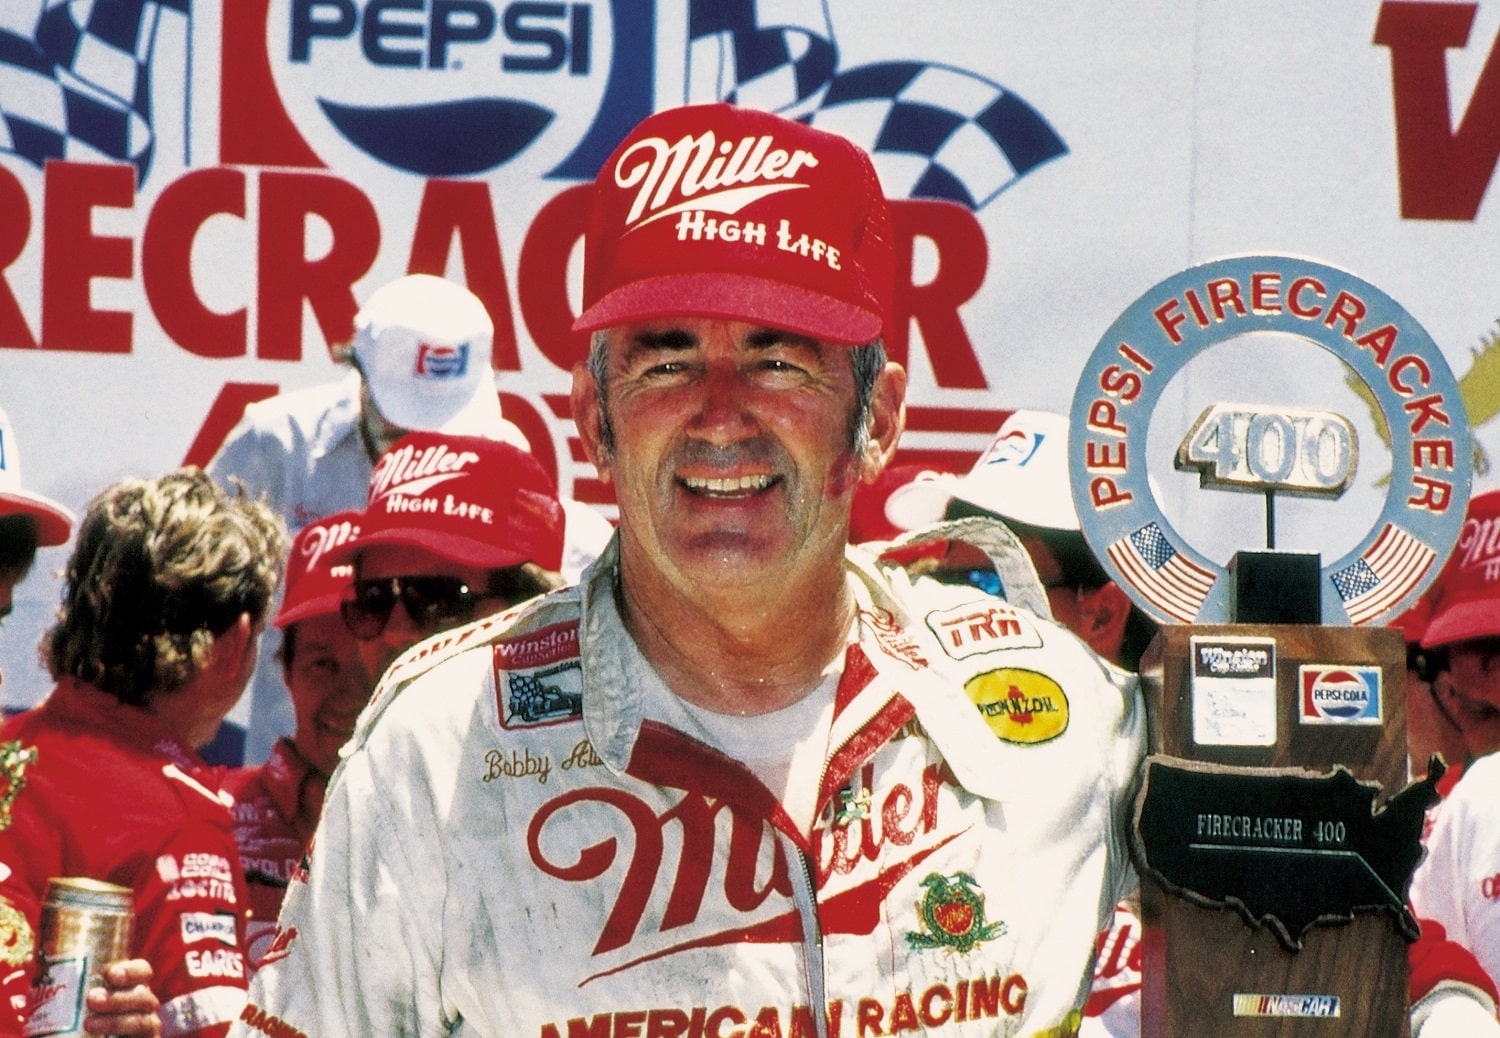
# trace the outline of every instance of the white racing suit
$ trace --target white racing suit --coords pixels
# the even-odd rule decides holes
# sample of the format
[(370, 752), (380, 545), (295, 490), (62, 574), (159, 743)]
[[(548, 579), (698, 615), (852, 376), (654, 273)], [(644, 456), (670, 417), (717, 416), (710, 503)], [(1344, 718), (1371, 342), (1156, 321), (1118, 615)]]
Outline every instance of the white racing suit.
[(1103, 663), (1063, 628), (977, 591), (908, 578), (851, 548), (846, 569), (859, 609), (838, 690), (813, 831), (800, 832), (766, 788), (737, 762), (641, 713), (642, 688), (661, 680), (636, 650), (615, 609), (616, 550), (613, 544), (579, 586), (424, 643), (394, 666), (366, 712), (330, 790), (307, 865), (292, 882), (275, 937), (234, 1034), (249, 1036), (479, 1035), (512, 1038), (730, 1038), (901, 1034), (1065, 1036), (1075, 1031), (1089, 990), (1095, 939), (1134, 880), (1124, 836), (1145, 742), (1145, 715), (1135, 680)]

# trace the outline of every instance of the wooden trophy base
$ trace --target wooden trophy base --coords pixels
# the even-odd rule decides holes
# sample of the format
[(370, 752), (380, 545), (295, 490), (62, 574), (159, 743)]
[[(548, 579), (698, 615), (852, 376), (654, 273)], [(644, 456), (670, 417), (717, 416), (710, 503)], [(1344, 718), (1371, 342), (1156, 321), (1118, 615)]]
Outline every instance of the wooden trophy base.
[[(1290, 625), (1233, 624), (1164, 627), (1141, 668), (1153, 722), (1153, 758), (1239, 784), (1233, 806), (1220, 815), (1212, 792), (1172, 821), (1183, 833), (1183, 856), (1197, 854), (1193, 883), (1229, 858), (1260, 887), (1256, 905), (1280, 896), (1277, 885), (1322, 864), (1365, 872), (1357, 851), (1330, 846), (1291, 845), (1251, 822), (1262, 779), (1278, 775), (1326, 776), (1341, 766), (1363, 783), (1379, 783), (1375, 809), (1407, 785), (1404, 641), (1396, 630)], [(1408, 1033), (1408, 945), (1393, 910), (1354, 911), (1348, 921), (1318, 922), (1301, 933), (1301, 950), (1287, 950), (1288, 935), (1248, 921), (1231, 899), (1202, 898), (1192, 886), (1175, 884), (1152, 865), (1142, 869), (1142, 1033), (1145, 1038), (1304, 1038), (1308, 1036), (1400, 1038)], [(1267, 643), (1274, 648), (1274, 678), (1265, 673), (1246, 685), (1254, 725), (1241, 725), (1235, 687), (1204, 680), (1205, 644), (1229, 660), (1222, 648), (1246, 645), (1262, 657)], [(1355, 682), (1339, 685), (1343, 667), (1370, 683), (1379, 668), (1378, 718), (1348, 716), (1353, 710), (1337, 697), (1370, 699)], [(1322, 824), (1332, 813), (1311, 805), (1295, 827), (1299, 836)], [(1205, 717), (1206, 703), (1216, 706), (1218, 719)], [(1310, 894), (1319, 908), (1329, 891)], [(1362, 823), (1356, 804), (1349, 830)], [(1276, 817), (1291, 815), (1283, 800)], [(1268, 691), (1274, 679), (1274, 719)], [(1146, 841), (1139, 813), (1136, 833)]]

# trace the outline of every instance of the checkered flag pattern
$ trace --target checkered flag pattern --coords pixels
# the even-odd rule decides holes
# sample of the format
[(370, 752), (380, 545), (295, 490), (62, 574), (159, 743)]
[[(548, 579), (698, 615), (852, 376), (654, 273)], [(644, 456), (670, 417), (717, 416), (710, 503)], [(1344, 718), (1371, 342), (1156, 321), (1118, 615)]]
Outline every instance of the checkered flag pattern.
[(811, 124), (849, 137), (872, 153), (887, 191), (895, 196), (947, 199), (980, 210), (1024, 174), (1067, 151), (1065, 145), (1047, 123), (1022, 99), (980, 76), (950, 67), (910, 62), (869, 65), (834, 77)]
[(150, 65), (158, 20), (165, 9), (188, 15), (190, 0), (46, 0), (27, 36), (15, 27), (13, 16), (0, 29), (0, 150), (11, 152), (40, 168), (48, 159), (129, 161), (136, 166), (139, 178), (144, 178), (152, 155)]
[[(692, 0), (689, 15), (688, 99), (723, 101), (797, 118), (815, 109), (834, 72), (836, 54), (821, 0), (763, 3), (758, 0)], [(774, 6), (776, 23), (760, 25), (760, 15), (770, 16)]]
[(1066, 145), (1048, 123), (1021, 98), (987, 79), (961, 69), (921, 62), (884, 62), (839, 71), (833, 31), (820, 0), (690, 0), (687, 102), (726, 101), (783, 114), (847, 137), (871, 152), (887, 193), (893, 197), (946, 199), (979, 210), (1035, 167), (1066, 153)]

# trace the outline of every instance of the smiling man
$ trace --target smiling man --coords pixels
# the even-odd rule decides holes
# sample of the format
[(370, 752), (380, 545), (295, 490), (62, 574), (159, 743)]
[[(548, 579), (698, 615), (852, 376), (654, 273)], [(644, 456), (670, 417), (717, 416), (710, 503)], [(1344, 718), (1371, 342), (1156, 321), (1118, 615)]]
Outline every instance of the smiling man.
[(1003, 534), (1009, 603), (967, 586), (914, 587), (903, 573), (846, 544), (854, 488), (877, 479), (902, 433), (905, 373), (883, 353), (893, 291), (890, 215), (868, 156), (842, 138), (756, 111), (712, 105), (664, 111), (636, 127), (598, 174), (585, 250), (582, 331), (593, 333), (590, 361), (574, 373), (572, 406), (584, 453), (618, 495), (617, 537), (577, 585), (423, 643), (391, 666), (332, 784), (308, 869), (287, 894), (275, 961), (261, 968), (238, 1033), (342, 1035), (874, 1035), (926, 1029), (963, 1034), (1071, 1035), (1088, 992), (1094, 937), (1131, 882), (1123, 829), (1143, 749), (1145, 722), (1135, 680), (1105, 665), (1068, 631), (1013, 604), (1047, 601), (1018, 541)]

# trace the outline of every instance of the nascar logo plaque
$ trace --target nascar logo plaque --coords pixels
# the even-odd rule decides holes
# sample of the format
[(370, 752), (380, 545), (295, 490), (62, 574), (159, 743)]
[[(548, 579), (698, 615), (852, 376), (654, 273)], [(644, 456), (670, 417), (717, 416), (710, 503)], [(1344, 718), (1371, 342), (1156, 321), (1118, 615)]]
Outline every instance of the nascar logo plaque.
[[(1397, 302), (1348, 272), (1295, 256), (1255, 255), (1217, 260), (1179, 272), (1141, 295), (1105, 332), (1080, 378), (1070, 413), (1069, 471), (1082, 532), (1110, 576), (1163, 627), (1140, 665), (1156, 739), (1134, 819), (1132, 846), (1142, 878), (1143, 944), (1142, 1033), (1150, 1038), (1251, 1034), (1290, 1038), (1322, 1034), (1328, 1016), (1340, 1017), (1340, 1035), (1382, 1036), (1404, 1032), (1407, 1000), (1406, 942), (1415, 932), (1402, 897), (1421, 850), (1416, 838), (1436, 774), (1375, 807), (1375, 795), (1407, 785), (1402, 635), (1382, 623), (1412, 605), (1438, 572), (1461, 533), (1471, 478), (1471, 439), (1455, 379), (1432, 339)], [(1279, 363), (1298, 372), (1288, 400), (1257, 399), (1260, 373)], [(1277, 550), (1277, 501), (1287, 503), (1298, 551)], [(1329, 880), (1341, 870), (1386, 877), (1373, 888)], [(1264, 497), (1265, 552), (1250, 544), (1262, 505), (1248, 495)]]

